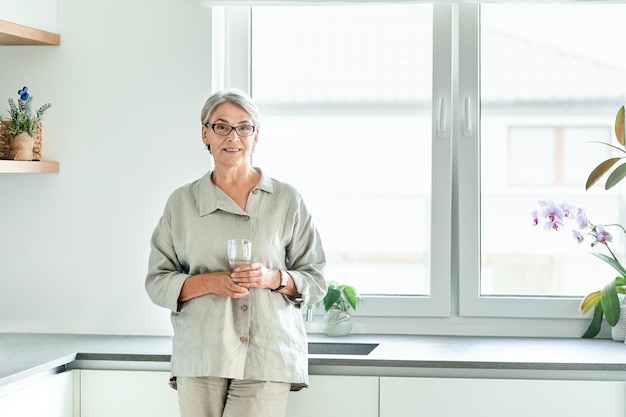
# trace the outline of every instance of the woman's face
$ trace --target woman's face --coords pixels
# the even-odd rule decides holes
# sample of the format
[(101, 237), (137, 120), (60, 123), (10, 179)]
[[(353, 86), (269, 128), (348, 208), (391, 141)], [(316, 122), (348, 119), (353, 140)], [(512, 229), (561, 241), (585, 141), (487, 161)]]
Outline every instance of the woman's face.
[[(203, 126), (202, 131), (203, 142), (209, 146), (216, 165), (235, 166), (243, 164), (250, 164), (250, 154), (256, 145), (258, 138), (258, 132), (256, 129), (252, 135), (248, 136), (241, 136), (233, 129), (226, 135), (218, 135), (211, 127)], [(252, 126), (254, 124), (249, 114), (241, 107), (235, 104), (227, 102), (217, 106), (209, 120), (210, 124), (226, 125), (234, 128), (244, 126)]]

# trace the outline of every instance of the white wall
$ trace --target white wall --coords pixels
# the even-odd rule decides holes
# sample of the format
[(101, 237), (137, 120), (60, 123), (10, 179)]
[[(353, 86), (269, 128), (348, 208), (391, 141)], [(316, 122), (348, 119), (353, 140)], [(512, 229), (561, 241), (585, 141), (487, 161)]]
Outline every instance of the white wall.
[(0, 20), (3, 20), (52, 32), (57, 32), (57, 0), (0, 0)]
[(150, 302), (143, 288), (151, 233), (160, 215), (166, 199), (174, 188), (200, 177), (209, 167), (210, 159), (201, 142), (199, 116), (203, 102), (210, 93), (210, 11), (199, 6), (195, 0), (111, 0), (99, 2), (76, 0), (58, 0), (58, 31), (61, 35), (60, 47), (0, 47), (0, 114), (7, 117), (8, 97), (17, 98), (17, 90), (25, 84), (30, 88), (36, 108), (48, 101), (53, 103), (44, 120), (43, 159), (60, 161), (60, 174), (0, 174), (0, 332), (50, 332), (128, 334), (170, 334), (169, 313)]

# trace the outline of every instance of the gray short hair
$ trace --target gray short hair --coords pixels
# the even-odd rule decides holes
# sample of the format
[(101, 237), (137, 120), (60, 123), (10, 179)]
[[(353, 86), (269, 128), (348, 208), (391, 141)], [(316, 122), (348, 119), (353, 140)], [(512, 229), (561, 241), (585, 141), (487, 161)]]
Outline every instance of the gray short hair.
[(212, 115), (218, 106), (224, 103), (232, 103), (241, 107), (249, 114), (254, 125), (258, 128), (260, 124), (260, 112), (255, 102), (249, 95), (238, 89), (230, 89), (222, 91), (216, 92), (207, 99), (201, 111), (201, 121), (203, 125), (209, 122)]

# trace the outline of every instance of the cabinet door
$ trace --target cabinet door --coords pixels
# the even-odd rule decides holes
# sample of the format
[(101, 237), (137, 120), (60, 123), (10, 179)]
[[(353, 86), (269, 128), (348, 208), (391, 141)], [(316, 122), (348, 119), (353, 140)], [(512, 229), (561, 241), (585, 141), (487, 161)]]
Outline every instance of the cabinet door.
[(51, 376), (23, 387), (14, 391), (9, 391), (4, 395), (0, 397), (0, 416), (13, 417), (74, 417), (74, 407), (73, 371)]
[(121, 371), (99, 370), (81, 370), (81, 417), (136, 417), (140, 416), (161, 417), (171, 417), (179, 415), (177, 392), (168, 386), (169, 372), (155, 371)]
[(309, 387), (300, 391), (290, 393), (286, 417), (315, 417), (328, 416), (357, 417), (378, 417), (378, 377), (336, 376), (329, 376), (311, 375)]
[(555, 416), (586, 417), (600, 413), (605, 416), (626, 416), (626, 382), (534, 380), (430, 378), (404, 378), (382, 377), (380, 383), (380, 417), (417, 416), (455, 417), (462, 416), (501, 417)]

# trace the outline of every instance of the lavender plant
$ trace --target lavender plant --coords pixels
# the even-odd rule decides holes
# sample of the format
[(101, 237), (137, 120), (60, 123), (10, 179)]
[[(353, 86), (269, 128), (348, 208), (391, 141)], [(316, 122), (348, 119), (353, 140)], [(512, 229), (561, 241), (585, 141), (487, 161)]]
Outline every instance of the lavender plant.
[(33, 98), (28, 91), (28, 87), (25, 86), (18, 91), (19, 99), (18, 97), (17, 103), (11, 98), (8, 99), (10, 107), (9, 111), (8, 111), (11, 118), (9, 123), (7, 129), (10, 134), (15, 136), (21, 133), (26, 133), (33, 137), (38, 131), (38, 124), (43, 118), (45, 112), (51, 107), (51, 103), (47, 103), (42, 106), (35, 112), (32, 111), (32, 104)]

